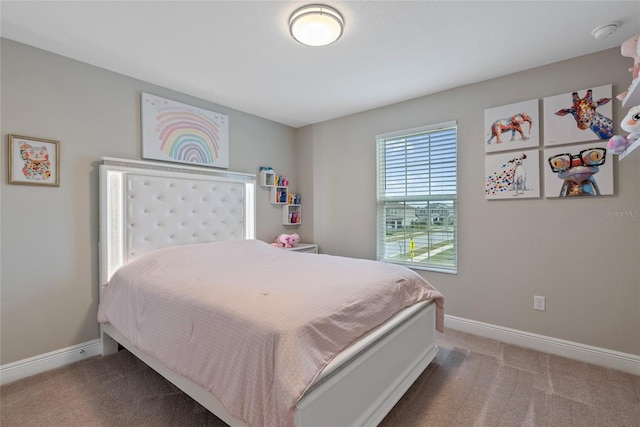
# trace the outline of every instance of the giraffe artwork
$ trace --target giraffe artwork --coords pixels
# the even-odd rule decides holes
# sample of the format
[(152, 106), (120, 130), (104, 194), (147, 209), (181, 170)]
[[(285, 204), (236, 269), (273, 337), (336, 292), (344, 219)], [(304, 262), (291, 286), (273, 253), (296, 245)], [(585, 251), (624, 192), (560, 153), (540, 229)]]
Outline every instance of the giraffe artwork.
[(611, 85), (596, 88), (572, 92), (570, 96), (566, 94), (544, 99), (545, 117), (545, 145), (549, 145), (596, 140), (609, 140), (613, 135), (613, 129), (611, 101)]

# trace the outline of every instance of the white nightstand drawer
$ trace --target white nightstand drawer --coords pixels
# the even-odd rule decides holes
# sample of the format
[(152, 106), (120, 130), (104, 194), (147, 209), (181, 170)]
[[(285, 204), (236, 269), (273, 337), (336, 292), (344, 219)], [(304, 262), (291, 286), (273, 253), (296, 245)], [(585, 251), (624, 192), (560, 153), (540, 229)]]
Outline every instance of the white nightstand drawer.
[(299, 243), (296, 247), (290, 248), (285, 248), (283, 249), (294, 251), (303, 252), (314, 253), (318, 254), (318, 245), (316, 244), (304, 243)]

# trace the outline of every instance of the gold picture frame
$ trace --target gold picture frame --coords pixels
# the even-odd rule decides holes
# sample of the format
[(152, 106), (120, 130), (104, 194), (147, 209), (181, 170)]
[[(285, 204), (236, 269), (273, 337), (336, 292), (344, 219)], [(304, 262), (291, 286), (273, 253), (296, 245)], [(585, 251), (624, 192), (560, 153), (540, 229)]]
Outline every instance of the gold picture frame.
[(58, 187), (60, 183), (59, 168), (60, 162), (59, 145), (59, 141), (16, 135), (8, 135), (9, 139), (9, 165), (8, 169), (9, 177), (9, 184), (51, 186)]

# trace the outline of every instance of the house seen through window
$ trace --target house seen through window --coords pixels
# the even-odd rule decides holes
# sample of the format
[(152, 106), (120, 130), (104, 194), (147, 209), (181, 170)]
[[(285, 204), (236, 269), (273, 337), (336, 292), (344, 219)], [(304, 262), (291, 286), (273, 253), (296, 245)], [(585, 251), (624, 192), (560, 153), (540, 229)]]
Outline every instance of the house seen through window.
[(403, 264), (413, 268), (419, 268), (450, 272), (457, 272), (457, 160), (456, 156), (457, 136), (457, 122), (449, 122), (441, 124), (377, 135), (377, 181), (378, 185), (377, 206), (377, 258), (383, 261)]

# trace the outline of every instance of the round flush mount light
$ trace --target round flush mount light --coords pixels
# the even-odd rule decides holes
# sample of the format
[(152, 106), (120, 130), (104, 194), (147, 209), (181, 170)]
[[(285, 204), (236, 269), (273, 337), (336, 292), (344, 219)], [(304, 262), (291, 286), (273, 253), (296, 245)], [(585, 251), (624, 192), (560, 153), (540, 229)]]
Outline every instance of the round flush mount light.
[(620, 25), (620, 23), (616, 21), (610, 23), (596, 27), (591, 32), (591, 34), (595, 39), (600, 40), (605, 38), (615, 33)]
[(341, 14), (334, 8), (324, 5), (315, 4), (302, 7), (296, 10), (291, 16), (289, 20), (289, 27), (291, 35), (296, 41), (309, 46), (324, 46), (333, 43), (340, 38), (343, 32), (344, 24), (344, 20)]

